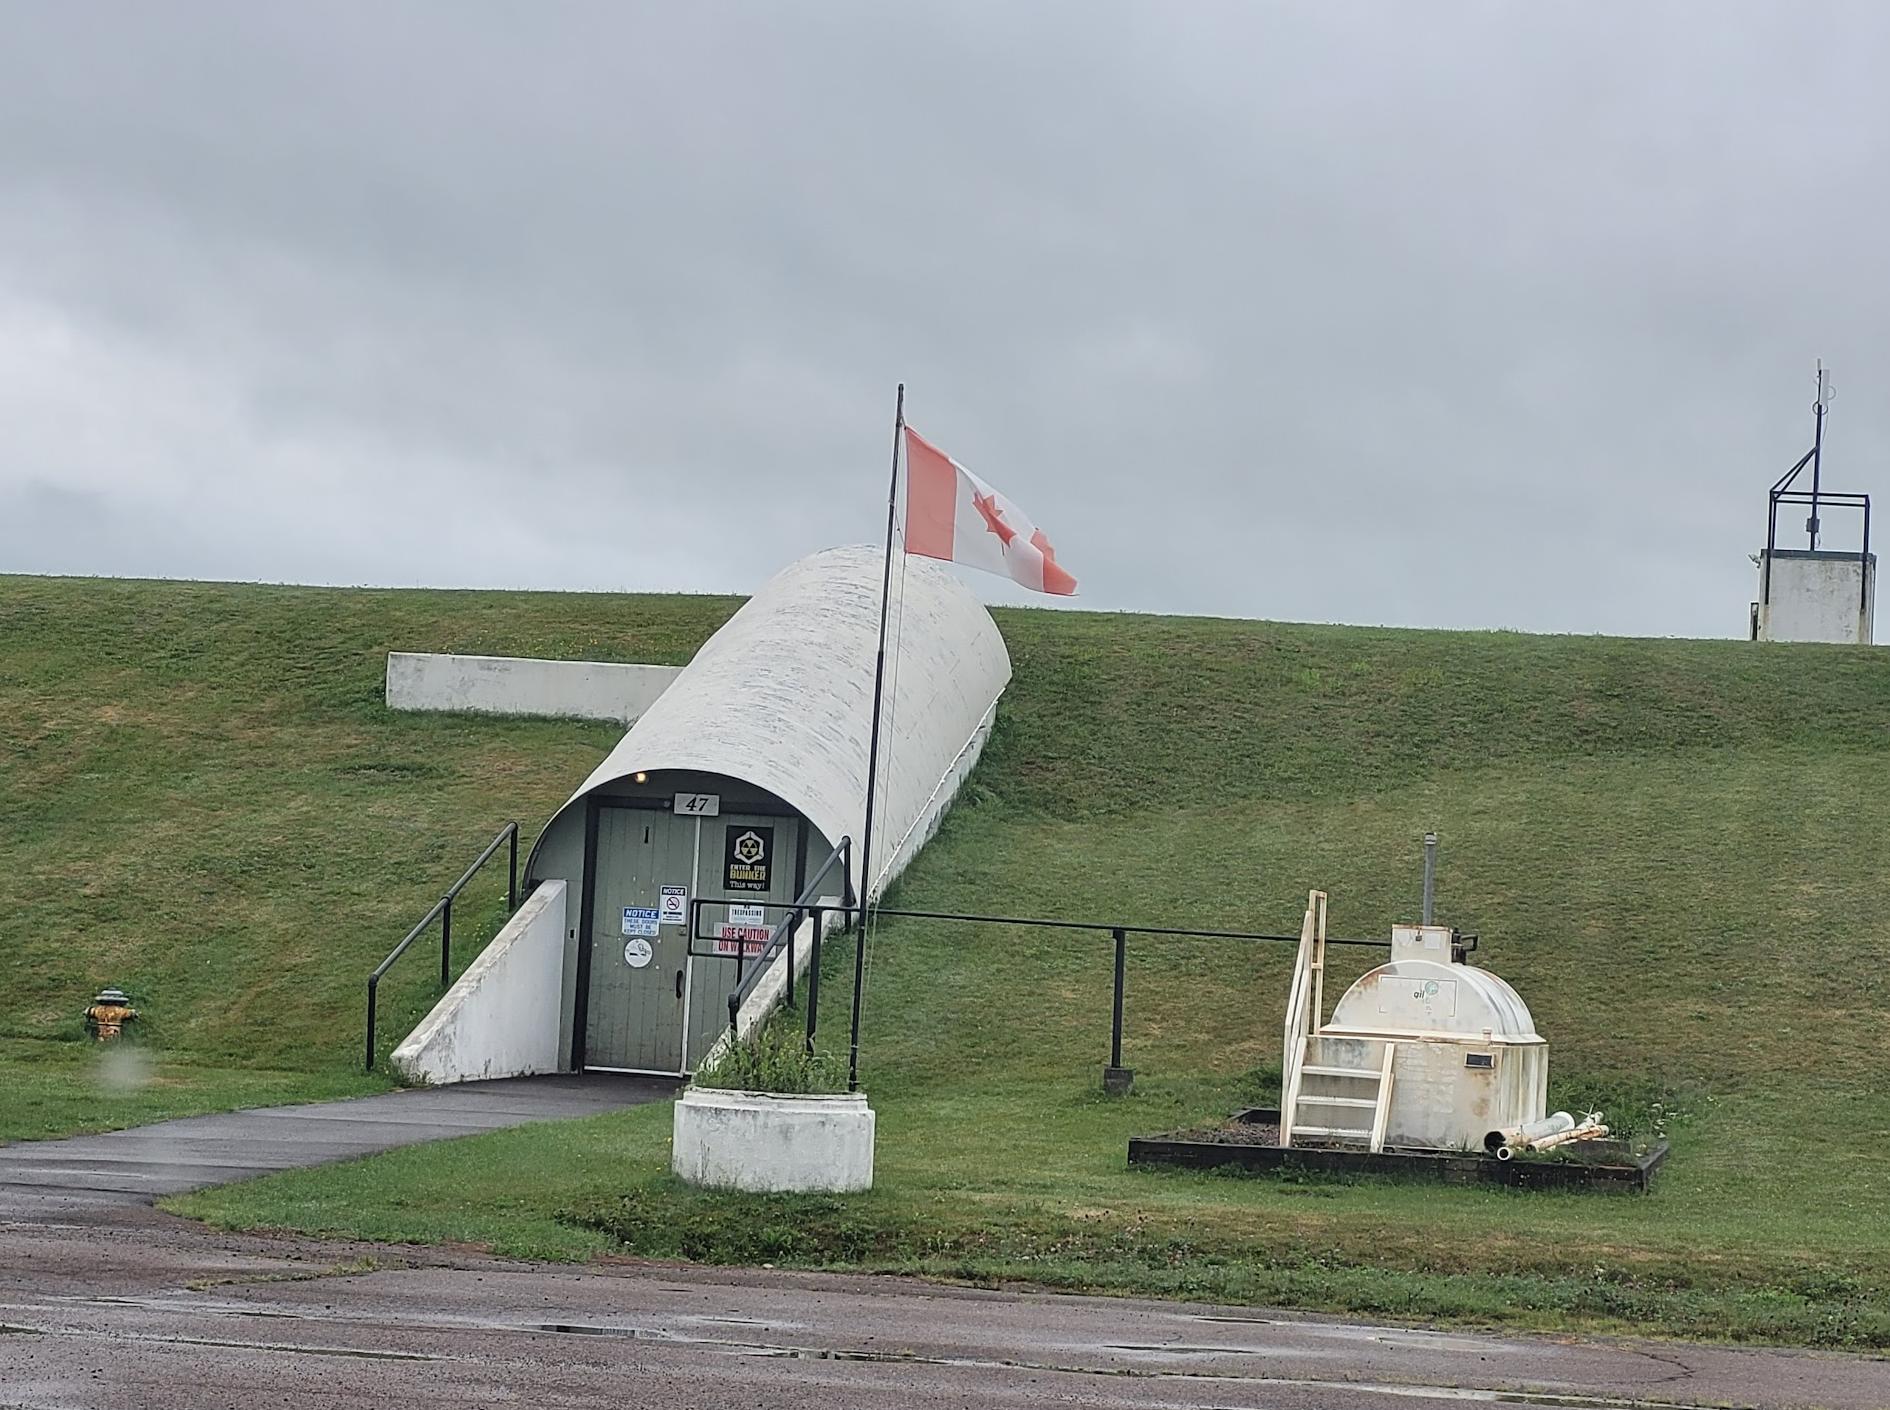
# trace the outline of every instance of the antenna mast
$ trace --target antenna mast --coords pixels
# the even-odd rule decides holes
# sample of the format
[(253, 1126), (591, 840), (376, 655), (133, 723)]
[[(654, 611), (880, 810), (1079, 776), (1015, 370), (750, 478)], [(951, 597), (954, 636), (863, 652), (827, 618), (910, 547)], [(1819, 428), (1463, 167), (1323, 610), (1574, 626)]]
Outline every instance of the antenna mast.
[(1822, 429), (1828, 401), (1833, 394), (1829, 372), (1819, 360), (1816, 366), (1817, 394), (1813, 405), (1814, 417), (1814, 445), (1812, 451), (1813, 481), (1811, 499), (1811, 512), (1806, 524), (1810, 547), (1814, 552), (1817, 548), (1820, 529), (1819, 507), (1821, 472)]

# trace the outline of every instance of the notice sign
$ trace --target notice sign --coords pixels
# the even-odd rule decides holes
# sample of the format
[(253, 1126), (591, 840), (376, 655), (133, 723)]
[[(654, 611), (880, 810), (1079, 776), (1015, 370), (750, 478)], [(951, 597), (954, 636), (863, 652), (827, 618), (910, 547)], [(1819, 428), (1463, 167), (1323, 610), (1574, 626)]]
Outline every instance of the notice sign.
[(659, 934), (659, 912), (653, 908), (642, 908), (624, 907), (622, 913), (622, 934), (626, 936), (655, 937)]
[(760, 955), (765, 948), (770, 932), (766, 926), (754, 926), (725, 923), (717, 926), (714, 948), (717, 955), (756, 957)]
[(687, 889), (680, 886), (662, 886), (660, 892), (659, 921), (660, 925), (682, 925), (686, 923), (687, 903)]
[(774, 827), (731, 825), (725, 830), (724, 889), (730, 891), (766, 892), (771, 889)]

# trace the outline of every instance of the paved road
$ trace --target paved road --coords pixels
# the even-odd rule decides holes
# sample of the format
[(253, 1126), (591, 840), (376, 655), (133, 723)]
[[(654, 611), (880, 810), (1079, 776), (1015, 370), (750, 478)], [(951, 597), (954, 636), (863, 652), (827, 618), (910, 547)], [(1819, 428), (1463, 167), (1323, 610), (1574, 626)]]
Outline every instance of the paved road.
[(133, 1404), (143, 1410), (501, 1404), (541, 1407), (822, 1407), (1135, 1407), (1271, 1407), (1275, 1410), (1421, 1410), (1478, 1401), (1590, 1407), (1749, 1405), (1879, 1410), (1890, 1403), (1890, 1364), (1857, 1358), (1636, 1343), (1512, 1338), (1357, 1325), (1238, 1309), (959, 1290), (901, 1280), (617, 1264), (585, 1269), (512, 1263), (470, 1255), (211, 1235), (155, 1213), (112, 1234), (50, 1222), (0, 1224), (0, 1404), (46, 1410)]
[(145, 1410), (501, 1404), (540, 1407), (808, 1407), (1017, 1408), (1047, 1406), (1414, 1410), (1480, 1401), (1578, 1407), (1737, 1406), (1881, 1410), (1890, 1404), (1890, 1362), (1862, 1358), (1619, 1341), (1513, 1338), (1362, 1325), (1241, 1309), (952, 1289), (899, 1280), (618, 1263), (582, 1268), (520, 1264), (471, 1253), (217, 1234), (150, 1208), (153, 1192), (400, 1144), (424, 1129), (443, 1136), (649, 1098), (648, 1089), (584, 1081), (394, 1094), (326, 1107), (197, 1119), (112, 1136), (0, 1150), (0, 1406), (55, 1410), (125, 1404)]
[(677, 1085), (672, 1080), (589, 1073), (512, 1079), (397, 1091), (363, 1098), (180, 1119), (108, 1134), (0, 1146), (0, 1219), (29, 1217), (45, 1211), (95, 1219), (111, 1209), (140, 1209), (160, 1195), (379, 1152), (399, 1146), (513, 1126), (530, 1121), (588, 1115), (667, 1097)]

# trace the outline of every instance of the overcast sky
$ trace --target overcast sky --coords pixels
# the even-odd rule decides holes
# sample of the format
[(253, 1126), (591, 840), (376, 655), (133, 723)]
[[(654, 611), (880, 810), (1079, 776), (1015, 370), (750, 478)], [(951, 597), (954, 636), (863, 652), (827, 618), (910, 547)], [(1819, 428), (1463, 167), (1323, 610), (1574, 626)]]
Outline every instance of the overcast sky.
[[(1826, 485), (1890, 496), (1890, 4), (1607, 4), (840, 4), (0, 3), (0, 571), (409, 584), (748, 591), (794, 556), (882, 532), (894, 384), (906, 380), (913, 424), (1032, 512), (1083, 584), (1078, 606), (1312, 620), (1643, 634), (1743, 635), (1769, 483), (1809, 445), (1814, 358), (1835, 367)], [(1855, 546), (1855, 526), (1828, 515), (1828, 546)], [(997, 578), (974, 578), (990, 601), (1022, 598)]]

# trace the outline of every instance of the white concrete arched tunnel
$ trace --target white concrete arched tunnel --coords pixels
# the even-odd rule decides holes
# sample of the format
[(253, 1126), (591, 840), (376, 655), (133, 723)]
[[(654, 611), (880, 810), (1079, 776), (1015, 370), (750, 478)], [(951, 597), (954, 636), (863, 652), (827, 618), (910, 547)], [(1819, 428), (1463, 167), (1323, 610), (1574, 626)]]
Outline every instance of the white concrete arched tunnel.
[[(666, 1073), (690, 1072), (727, 1029), (733, 958), (689, 957), (688, 928), (676, 896), (716, 900), (702, 909), (704, 932), (746, 920), (738, 905), (793, 901), (842, 837), (859, 837), (864, 816), (883, 559), (878, 549), (859, 547), (818, 552), (776, 575), (712, 637), (548, 823), (527, 861), (525, 888), (535, 902), (561, 889), (563, 918), (556, 1049), (537, 1033), (528, 1056), (481, 1039), (470, 1016), (505, 1005), (505, 995), (475, 992), (504, 982), (484, 955), (393, 1056), (401, 1070), (438, 1082), (532, 1070), (585, 1067)], [(949, 571), (920, 558), (895, 565), (892, 614), (899, 650), (890, 655), (871, 875), (875, 895), (922, 847), (983, 748), (1011, 670), (1008, 654), (989, 614)], [(785, 956), (780, 956), (742, 1011), (744, 1028), (762, 1015), (785, 986)], [(850, 864), (856, 892), (867, 875), (857, 855)], [(837, 867), (830, 875), (833, 904), (842, 892)], [(795, 959), (804, 967), (810, 946), (799, 942)]]

